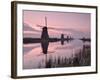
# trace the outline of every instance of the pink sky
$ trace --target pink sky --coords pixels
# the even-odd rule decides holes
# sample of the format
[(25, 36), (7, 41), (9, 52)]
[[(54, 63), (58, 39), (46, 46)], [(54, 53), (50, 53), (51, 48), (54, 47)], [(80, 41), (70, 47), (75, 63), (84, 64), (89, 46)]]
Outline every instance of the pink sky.
[[(49, 36), (56, 37), (60, 37), (61, 32), (62, 33), (66, 34), (70, 34), (74, 36), (75, 37), (79, 37), (83, 36), (90, 37), (90, 32), (91, 24), (90, 26), (91, 22), (90, 24), (91, 20), (90, 22), (91, 18), (91, 15), (88, 13), (81, 13), (65, 12), (54, 12), (38, 11), (30, 11), (27, 10), (23, 11), (24, 16), (23, 14), (24, 33), (24, 36), (27, 37), (37, 37), (38, 35), (38, 38), (41, 34), (41, 30), (43, 30), (39, 27), (37, 27), (37, 25), (41, 25), (45, 26), (45, 15), (47, 18), (47, 27), (51, 27), (56, 29), (55, 30), (51, 29), (48, 29), (49, 35)], [(26, 27), (28, 28), (25, 28)]]

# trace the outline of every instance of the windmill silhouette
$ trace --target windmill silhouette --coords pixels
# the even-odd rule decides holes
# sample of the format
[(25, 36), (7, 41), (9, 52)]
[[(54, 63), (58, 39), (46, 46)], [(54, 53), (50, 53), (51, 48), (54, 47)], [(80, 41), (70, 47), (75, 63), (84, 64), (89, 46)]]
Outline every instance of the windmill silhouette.
[(45, 25), (42, 29), (41, 39), (44, 40), (48, 40), (49, 38), (47, 26), (47, 17), (45, 17)]

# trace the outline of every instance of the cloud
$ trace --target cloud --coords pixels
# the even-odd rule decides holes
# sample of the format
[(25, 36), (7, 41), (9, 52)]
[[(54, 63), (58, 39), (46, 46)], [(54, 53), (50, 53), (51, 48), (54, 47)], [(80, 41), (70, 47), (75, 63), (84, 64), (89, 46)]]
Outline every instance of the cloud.
[(23, 28), (24, 26), (23, 30), (26, 31), (32, 31), (39, 32), (41, 31), (37, 30), (29, 25), (30, 24), (24, 23), (24, 24)]

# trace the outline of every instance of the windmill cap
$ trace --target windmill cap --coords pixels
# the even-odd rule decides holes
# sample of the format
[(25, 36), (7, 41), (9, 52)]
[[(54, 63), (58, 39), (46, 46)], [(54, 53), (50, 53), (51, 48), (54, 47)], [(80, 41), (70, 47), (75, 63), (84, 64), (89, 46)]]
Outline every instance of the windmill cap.
[(44, 31), (46, 29), (47, 31), (47, 27), (43, 27)]

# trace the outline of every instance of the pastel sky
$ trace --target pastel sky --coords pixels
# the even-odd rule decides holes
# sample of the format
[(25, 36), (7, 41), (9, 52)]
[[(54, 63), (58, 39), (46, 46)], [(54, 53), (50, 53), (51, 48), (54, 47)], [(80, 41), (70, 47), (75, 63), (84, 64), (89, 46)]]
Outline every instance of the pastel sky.
[(34, 11), (24, 10), (23, 13), (23, 21), (24, 29), (23, 27), (24, 31), (24, 37), (31, 37), (36, 38), (41, 36), (42, 27), (38, 27), (38, 25), (45, 26), (45, 17), (47, 17), (47, 25), (50, 38), (51, 37), (60, 37), (62, 33), (66, 35), (64, 36), (70, 35), (77, 38), (84, 37), (90, 37), (91, 25), (91, 14), (89, 13), (83, 13), (67, 12), (53, 12), (47, 11), (49, 12), (45, 11)]

